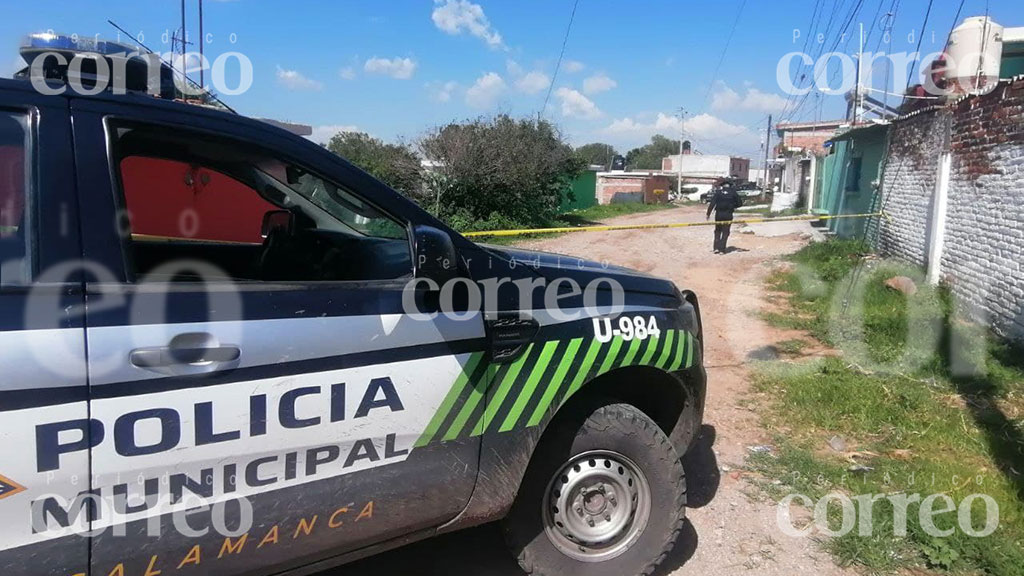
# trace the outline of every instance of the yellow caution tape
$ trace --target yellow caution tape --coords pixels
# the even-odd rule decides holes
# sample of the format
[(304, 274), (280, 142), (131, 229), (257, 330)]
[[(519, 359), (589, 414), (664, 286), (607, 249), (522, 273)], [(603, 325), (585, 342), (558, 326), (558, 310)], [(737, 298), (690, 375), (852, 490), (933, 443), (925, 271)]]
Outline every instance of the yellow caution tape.
[(877, 213), (842, 215), (808, 215), (768, 218), (748, 219), (718, 222), (713, 220), (697, 222), (658, 224), (610, 225), (579, 227), (568, 227), (471, 232), (462, 234), (467, 237), (502, 237), (537, 234), (638, 230), (668, 229), (704, 226), (715, 226), (721, 224), (740, 224), (763, 223), (793, 221), (817, 221), (850, 218), (860, 218), (881, 216), (889, 219), (888, 215), (882, 211)]

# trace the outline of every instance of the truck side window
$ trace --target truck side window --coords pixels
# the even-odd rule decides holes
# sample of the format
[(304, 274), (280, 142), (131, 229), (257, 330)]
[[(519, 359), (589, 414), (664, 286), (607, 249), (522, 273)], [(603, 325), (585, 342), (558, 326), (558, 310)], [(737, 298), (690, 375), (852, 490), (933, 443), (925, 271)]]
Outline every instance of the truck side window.
[[(274, 157), (271, 153), (231, 141), (147, 127), (122, 127), (117, 129), (113, 160), (127, 217), (126, 260), (136, 281), (169, 268), (164, 265), (177, 261), (199, 260), (222, 272), (225, 279), (253, 281), (351, 281), (390, 280), (410, 276), (413, 266), (407, 226), (378, 210), (353, 193), (318, 175)], [(196, 280), (187, 276), (174, 275), (173, 281)]]
[(30, 281), (30, 260), (27, 256), (28, 250), (26, 208), (30, 159), (29, 133), (27, 126), (27, 117), (0, 112), (0, 286), (23, 285)]

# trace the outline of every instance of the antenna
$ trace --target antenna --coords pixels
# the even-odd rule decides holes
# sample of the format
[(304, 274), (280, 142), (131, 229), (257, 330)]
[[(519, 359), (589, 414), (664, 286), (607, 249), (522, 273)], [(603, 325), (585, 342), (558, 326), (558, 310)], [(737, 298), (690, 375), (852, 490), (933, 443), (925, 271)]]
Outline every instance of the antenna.
[[(111, 20), (107, 20), (108, 24), (131, 39), (133, 42), (150, 54), (160, 56), (142, 42), (137, 39), (129, 32)], [(232, 113), (239, 114), (235, 110), (225, 103), (215, 95), (189, 78), (183, 73), (181, 73), (187, 82), (194, 86), (203, 90), (206, 95)], [(173, 72), (180, 72), (174, 67), (172, 63), (168, 62), (162, 58), (160, 58), (161, 63), (165, 65)]]

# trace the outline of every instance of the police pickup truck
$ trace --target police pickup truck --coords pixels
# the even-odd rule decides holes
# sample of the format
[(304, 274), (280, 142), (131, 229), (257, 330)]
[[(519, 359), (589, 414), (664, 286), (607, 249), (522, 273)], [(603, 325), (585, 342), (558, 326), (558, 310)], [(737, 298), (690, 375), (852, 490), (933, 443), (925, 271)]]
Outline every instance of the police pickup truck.
[(209, 108), (135, 94), (42, 94), (27, 82), (1, 80), (0, 93), (0, 574), (109, 576), (308, 574), (431, 536), (500, 520), (512, 552), (529, 574), (649, 575), (672, 548), (684, 522), (686, 487), (680, 456), (691, 446), (702, 419), (706, 393), (697, 298), (666, 280), (576, 258), (486, 246), (467, 240), (399, 194), (320, 146), (264, 122)]

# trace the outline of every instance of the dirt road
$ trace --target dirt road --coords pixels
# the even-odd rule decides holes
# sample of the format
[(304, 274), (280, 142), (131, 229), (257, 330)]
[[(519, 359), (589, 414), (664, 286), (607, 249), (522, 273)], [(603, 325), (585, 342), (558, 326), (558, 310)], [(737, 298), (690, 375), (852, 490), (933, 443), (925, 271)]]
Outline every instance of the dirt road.
[[(753, 407), (760, 400), (749, 390), (749, 362), (773, 357), (772, 345), (794, 335), (765, 326), (756, 315), (765, 304), (762, 282), (772, 260), (795, 251), (807, 242), (799, 234), (811, 229), (804, 223), (758, 225), (756, 235), (742, 234), (735, 226), (730, 240), (731, 252), (725, 255), (712, 254), (712, 229), (703, 227), (664, 230), (569, 234), (556, 238), (523, 243), (523, 247), (600, 260), (665, 277), (699, 294), (704, 321), (706, 360), (709, 372), (708, 404), (701, 439), (684, 461), (689, 484), (689, 524), (662, 574), (713, 576), (741, 573), (780, 575), (809, 574), (823, 576), (853, 573), (836, 567), (812, 540), (786, 537), (777, 527), (776, 506), (745, 496), (752, 489), (741, 470), (749, 447), (767, 443)], [(393, 574), (518, 576), (522, 574), (503, 546), (497, 528), (489, 526), (423, 542), (340, 569), (334, 574), (361, 575)], [(693, 207), (620, 217), (609, 221), (616, 224), (677, 222), (704, 220), (703, 209)]]

